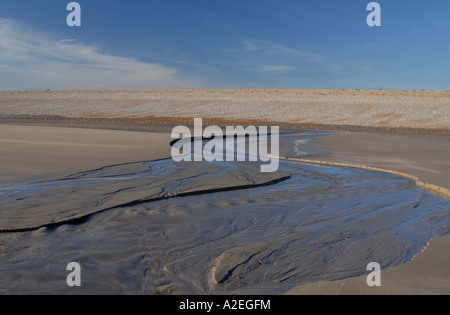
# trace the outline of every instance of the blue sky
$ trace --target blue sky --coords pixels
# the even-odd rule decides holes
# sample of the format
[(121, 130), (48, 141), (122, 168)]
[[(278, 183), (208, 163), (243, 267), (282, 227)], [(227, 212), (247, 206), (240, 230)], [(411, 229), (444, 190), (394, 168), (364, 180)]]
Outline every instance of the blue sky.
[(82, 26), (70, 28), (66, 23), (68, 1), (58, 0), (0, 0), (0, 90), (33, 89), (55, 89), (116, 88), (136, 89), (173, 88), (311, 89), (375, 89), (450, 90), (450, 0), (390, 0), (378, 1), (382, 10), (382, 26), (370, 28), (366, 23), (368, 0), (168, 0), (154, 1), (80, 0)]

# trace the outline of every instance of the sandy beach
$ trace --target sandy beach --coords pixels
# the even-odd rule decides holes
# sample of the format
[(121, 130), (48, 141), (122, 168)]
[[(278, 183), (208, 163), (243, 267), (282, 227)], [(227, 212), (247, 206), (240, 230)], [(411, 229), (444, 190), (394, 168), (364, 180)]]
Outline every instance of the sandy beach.
[[(77, 128), (68, 128), (10, 125), (0, 125), (0, 163), (9, 167), (1, 169), (1, 182), (43, 179), (58, 176), (62, 177), (75, 173), (98, 168), (108, 165), (121, 164), (147, 160), (155, 160), (170, 157), (170, 134), (109, 130), (97, 130)], [(154, 150), (155, 146), (159, 150)]]
[[(315, 138), (308, 145), (319, 150), (308, 154), (308, 158), (329, 162), (352, 163), (408, 173), (427, 183), (450, 189), (450, 137), (450, 92), (367, 91), (206, 91), (181, 91), (74, 91), (0, 92), (0, 161), (4, 166), (0, 174), (0, 184), (28, 185), (33, 183), (131, 176), (122, 183), (106, 184), (102, 182), (97, 188), (60, 188), (36, 199), (22, 200), (8, 205), (11, 211), (24, 208), (24, 215), (14, 224), (7, 215), (2, 220), (3, 229), (17, 223), (18, 229), (45, 226), (45, 222), (65, 221), (83, 208), (82, 216), (98, 213), (115, 205), (158, 197), (167, 194), (181, 195), (208, 189), (215, 190), (262, 185), (285, 178), (287, 174), (283, 171), (264, 177), (251, 167), (236, 170), (214, 166), (189, 167), (170, 174), (170, 165), (153, 163), (170, 157), (170, 129), (179, 123), (189, 122), (192, 117), (202, 117), (218, 124), (232, 122), (261, 124), (278, 123), (286, 134), (310, 133), (311, 129), (332, 130), (329, 134)], [(235, 249), (220, 245), (212, 251), (217, 257), (216, 263), (208, 262), (207, 252), (200, 252), (193, 258), (184, 260), (170, 250), (164, 253), (171, 263), (165, 265), (158, 260), (146, 265), (147, 278), (163, 270), (170, 276), (178, 275), (184, 281), (175, 285), (170, 278), (152, 279), (147, 293), (212, 292), (248, 292), (235, 282), (254, 269), (254, 278), (247, 276), (249, 282), (259, 277), (258, 265), (266, 277), (276, 265), (263, 265), (271, 250), (282, 248), (280, 244), (298, 241), (283, 234), (283, 238), (261, 240), (257, 245), (247, 244), (245, 240), (230, 239), (237, 244)], [(424, 250), (418, 250), (414, 259), (383, 270), (381, 288), (368, 288), (363, 275), (333, 281), (331, 277), (296, 287), (281, 287), (276, 293), (301, 294), (450, 294), (450, 241), (447, 226), (441, 226), (438, 233), (427, 239)], [(101, 214), (84, 224), (86, 241), (102, 237), (122, 219), (137, 229), (120, 232), (136, 236), (142, 227), (132, 220), (132, 216), (157, 215), (158, 228), (168, 224), (170, 215), (180, 221), (191, 216), (191, 209), (183, 210), (182, 202), (168, 206), (156, 204), (151, 210), (124, 208), (123, 214), (114, 211)], [(109, 272), (117, 271), (112, 266), (103, 272), (93, 267), (114, 256), (110, 251), (99, 256), (84, 254), (82, 248), (71, 244), (77, 257), (85, 262), (93, 283)], [(35, 230), (32, 235), (44, 242), (36, 249), (27, 234), (1, 234), (17, 236), (17, 243), (37, 251), (37, 257), (51, 257), (52, 244), (43, 230)], [(157, 252), (164, 244), (181, 237), (172, 230), (154, 234), (162, 240), (157, 246), (144, 239), (138, 244), (130, 243), (125, 236), (117, 240), (129, 245)], [(190, 277), (188, 266), (194, 262), (200, 266), (209, 265), (211, 277), (195, 283)], [(14, 254), (14, 242), (9, 241), (0, 247), (22, 268), (34, 268), (22, 259), (30, 253)], [(98, 287), (95, 292), (117, 292), (121, 282), (138, 272), (133, 269), (129, 274), (114, 278), (112, 287)], [(14, 284), (13, 266), (4, 265), (0, 270), (0, 282)], [(236, 231), (258, 223), (256, 218), (244, 217), (231, 224)], [(229, 235), (230, 230), (218, 228), (214, 234), (211, 230), (205, 245)], [(146, 173), (151, 169), (164, 174), (156, 181), (133, 176)], [(25, 212), (36, 203), (42, 204), (40, 221)], [(260, 206), (267, 197), (261, 195), (257, 201), (237, 201), (233, 207), (245, 207), (255, 202)], [(392, 179), (400, 189), (416, 189), (414, 185), (401, 179)], [(55, 232), (73, 234), (77, 227), (58, 225)], [(281, 270), (289, 270), (288, 255), (280, 254)], [(137, 252), (133, 259), (137, 267), (149, 257)], [(107, 221), (98, 235), (92, 233), (102, 219)], [(317, 180), (334, 176), (327, 167)], [(431, 195), (422, 200), (434, 205), (445, 199), (431, 200)], [(280, 279), (296, 278), (287, 271)], [(202, 226), (205, 222), (189, 221), (192, 226)], [(129, 262), (121, 258), (119, 266), (125, 268)], [(288, 156), (291, 152), (283, 147), (280, 155)], [(175, 243), (185, 255), (186, 245)], [(26, 279), (40, 278), (30, 271)], [(226, 285), (227, 291), (220, 291), (217, 283)], [(109, 249), (120, 257), (118, 246)], [(199, 268), (192, 271), (199, 274), (207, 272)], [(45, 293), (50, 293), (59, 287), (55, 285)], [(219, 217), (213, 217), (207, 222), (214, 223)], [(262, 286), (260, 292), (272, 294)], [(356, 172), (350, 176), (368, 176)], [(246, 257), (251, 249), (255, 256)], [(283, 233), (273, 230), (277, 237)], [(206, 212), (206, 208), (192, 210)], [(392, 177), (381, 177), (380, 182)], [(353, 261), (343, 261), (353, 266)], [(313, 168), (310, 172), (323, 171)]]

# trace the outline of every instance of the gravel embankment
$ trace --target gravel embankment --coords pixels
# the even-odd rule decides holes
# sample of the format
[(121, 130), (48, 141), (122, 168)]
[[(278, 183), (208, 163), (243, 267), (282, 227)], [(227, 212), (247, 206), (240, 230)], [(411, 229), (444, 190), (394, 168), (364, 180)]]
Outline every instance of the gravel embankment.
[(213, 120), (267, 122), (284, 124), (305, 125), (354, 126), (394, 129), (398, 128), (448, 131), (450, 127), (450, 91), (441, 92), (421, 91), (347, 90), (132, 90), (106, 90), (102, 91), (91, 90), (87, 91), (0, 91), (0, 116), (24, 115), (35, 116), (60, 116), (68, 118), (108, 119), (139, 121), (180, 120), (196, 117)]

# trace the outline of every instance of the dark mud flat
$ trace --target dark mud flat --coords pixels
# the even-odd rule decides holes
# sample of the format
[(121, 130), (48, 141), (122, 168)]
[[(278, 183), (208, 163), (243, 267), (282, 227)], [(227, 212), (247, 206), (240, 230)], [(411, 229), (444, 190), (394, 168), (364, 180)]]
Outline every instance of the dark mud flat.
[[(52, 229), (41, 229), (26, 233), (4, 233), (0, 235), (2, 250), (0, 257), (1, 293), (71, 293), (65, 282), (65, 266), (72, 261), (80, 261), (83, 269), (82, 293), (210, 294), (244, 293), (248, 294), (284, 292), (297, 285), (323, 280), (342, 279), (363, 274), (369, 262), (378, 261), (384, 268), (400, 264), (410, 259), (434, 236), (445, 235), (450, 232), (449, 208), (450, 202), (417, 188), (410, 180), (389, 174), (338, 167), (318, 166), (283, 161), (279, 171), (290, 174), (289, 179), (270, 185), (248, 189), (218, 192), (154, 201), (102, 212), (77, 225), (65, 224)], [(114, 174), (109, 170), (98, 170), (95, 175), (103, 180), (111, 177), (130, 176), (127, 171), (116, 169)], [(202, 185), (213, 184), (220, 175), (209, 173), (203, 179)], [(80, 174), (72, 179), (91, 178), (93, 174)], [(169, 170), (161, 168), (160, 176)]]
[(169, 158), (161, 161), (141, 162), (109, 166), (100, 169), (84, 172), (53, 180), (28, 183), (12, 183), (0, 185), (0, 233), (11, 232), (23, 232), (36, 230), (40, 228), (52, 228), (65, 224), (79, 224), (93, 215), (105, 211), (164, 199), (185, 197), (195, 195), (208, 194), (223, 191), (247, 189), (255, 187), (274, 184), (287, 179), (290, 175), (282, 172), (272, 173), (260, 173), (258, 164), (243, 167), (237, 164), (227, 163), (175, 163)]
[[(34, 180), (2, 181), (0, 188), (0, 221), (4, 229), (0, 236), (0, 294), (55, 293), (78, 294), (270, 294), (283, 293), (299, 285), (343, 279), (365, 274), (368, 262), (378, 262), (383, 269), (401, 265), (420, 252), (431, 238), (450, 234), (450, 202), (419, 188), (409, 178), (361, 169), (281, 161), (278, 173), (260, 174), (260, 164), (243, 163), (191, 163), (175, 164), (166, 158), (145, 162), (127, 162)], [(330, 137), (331, 132), (308, 132), (281, 136), (281, 154), (285, 156), (328, 156), (327, 147), (317, 150), (309, 145), (319, 138)], [(82, 269), (82, 286), (75, 291), (66, 285), (67, 263), (80, 262)], [(165, 148), (150, 137), (153, 151)], [(41, 129), (35, 129), (42, 133), (41, 146), (49, 136)], [(70, 153), (84, 147), (77, 142)], [(47, 147), (60, 146), (60, 138)], [(124, 149), (119, 146), (113, 149), (119, 152)], [(63, 170), (63, 164), (58, 164), (58, 171)], [(106, 134), (97, 141), (108, 139)], [(67, 138), (74, 133), (67, 131)], [(59, 134), (64, 130), (56, 128)]]

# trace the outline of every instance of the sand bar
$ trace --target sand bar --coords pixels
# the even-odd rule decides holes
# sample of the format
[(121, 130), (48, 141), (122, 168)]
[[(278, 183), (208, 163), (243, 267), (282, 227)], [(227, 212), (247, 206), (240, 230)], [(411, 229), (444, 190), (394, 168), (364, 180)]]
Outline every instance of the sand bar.
[(165, 158), (170, 157), (170, 134), (134, 132), (126, 131), (53, 128), (33, 126), (0, 125), (0, 163), (7, 166), (0, 169), (0, 182), (11, 182), (27, 180), (50, 178), (57, 176), (66, 176), (78, 172), (94, 169), (108, 165), (128, 163), (132, 162)]
[(364, 165), (388, 169), (394, 171), (403, 172), (418, 177), (421, 181), (450, 189), (450, 137), (443, 135), (426, 135), (418, 134), (414, 135), (406, 134), (398, 134), (374, 132), (346, 132), (328, 136), (315, 141), (314, 145), (331, 153), (330, 155), (317, 156), (318, 159), (325, 161)]

